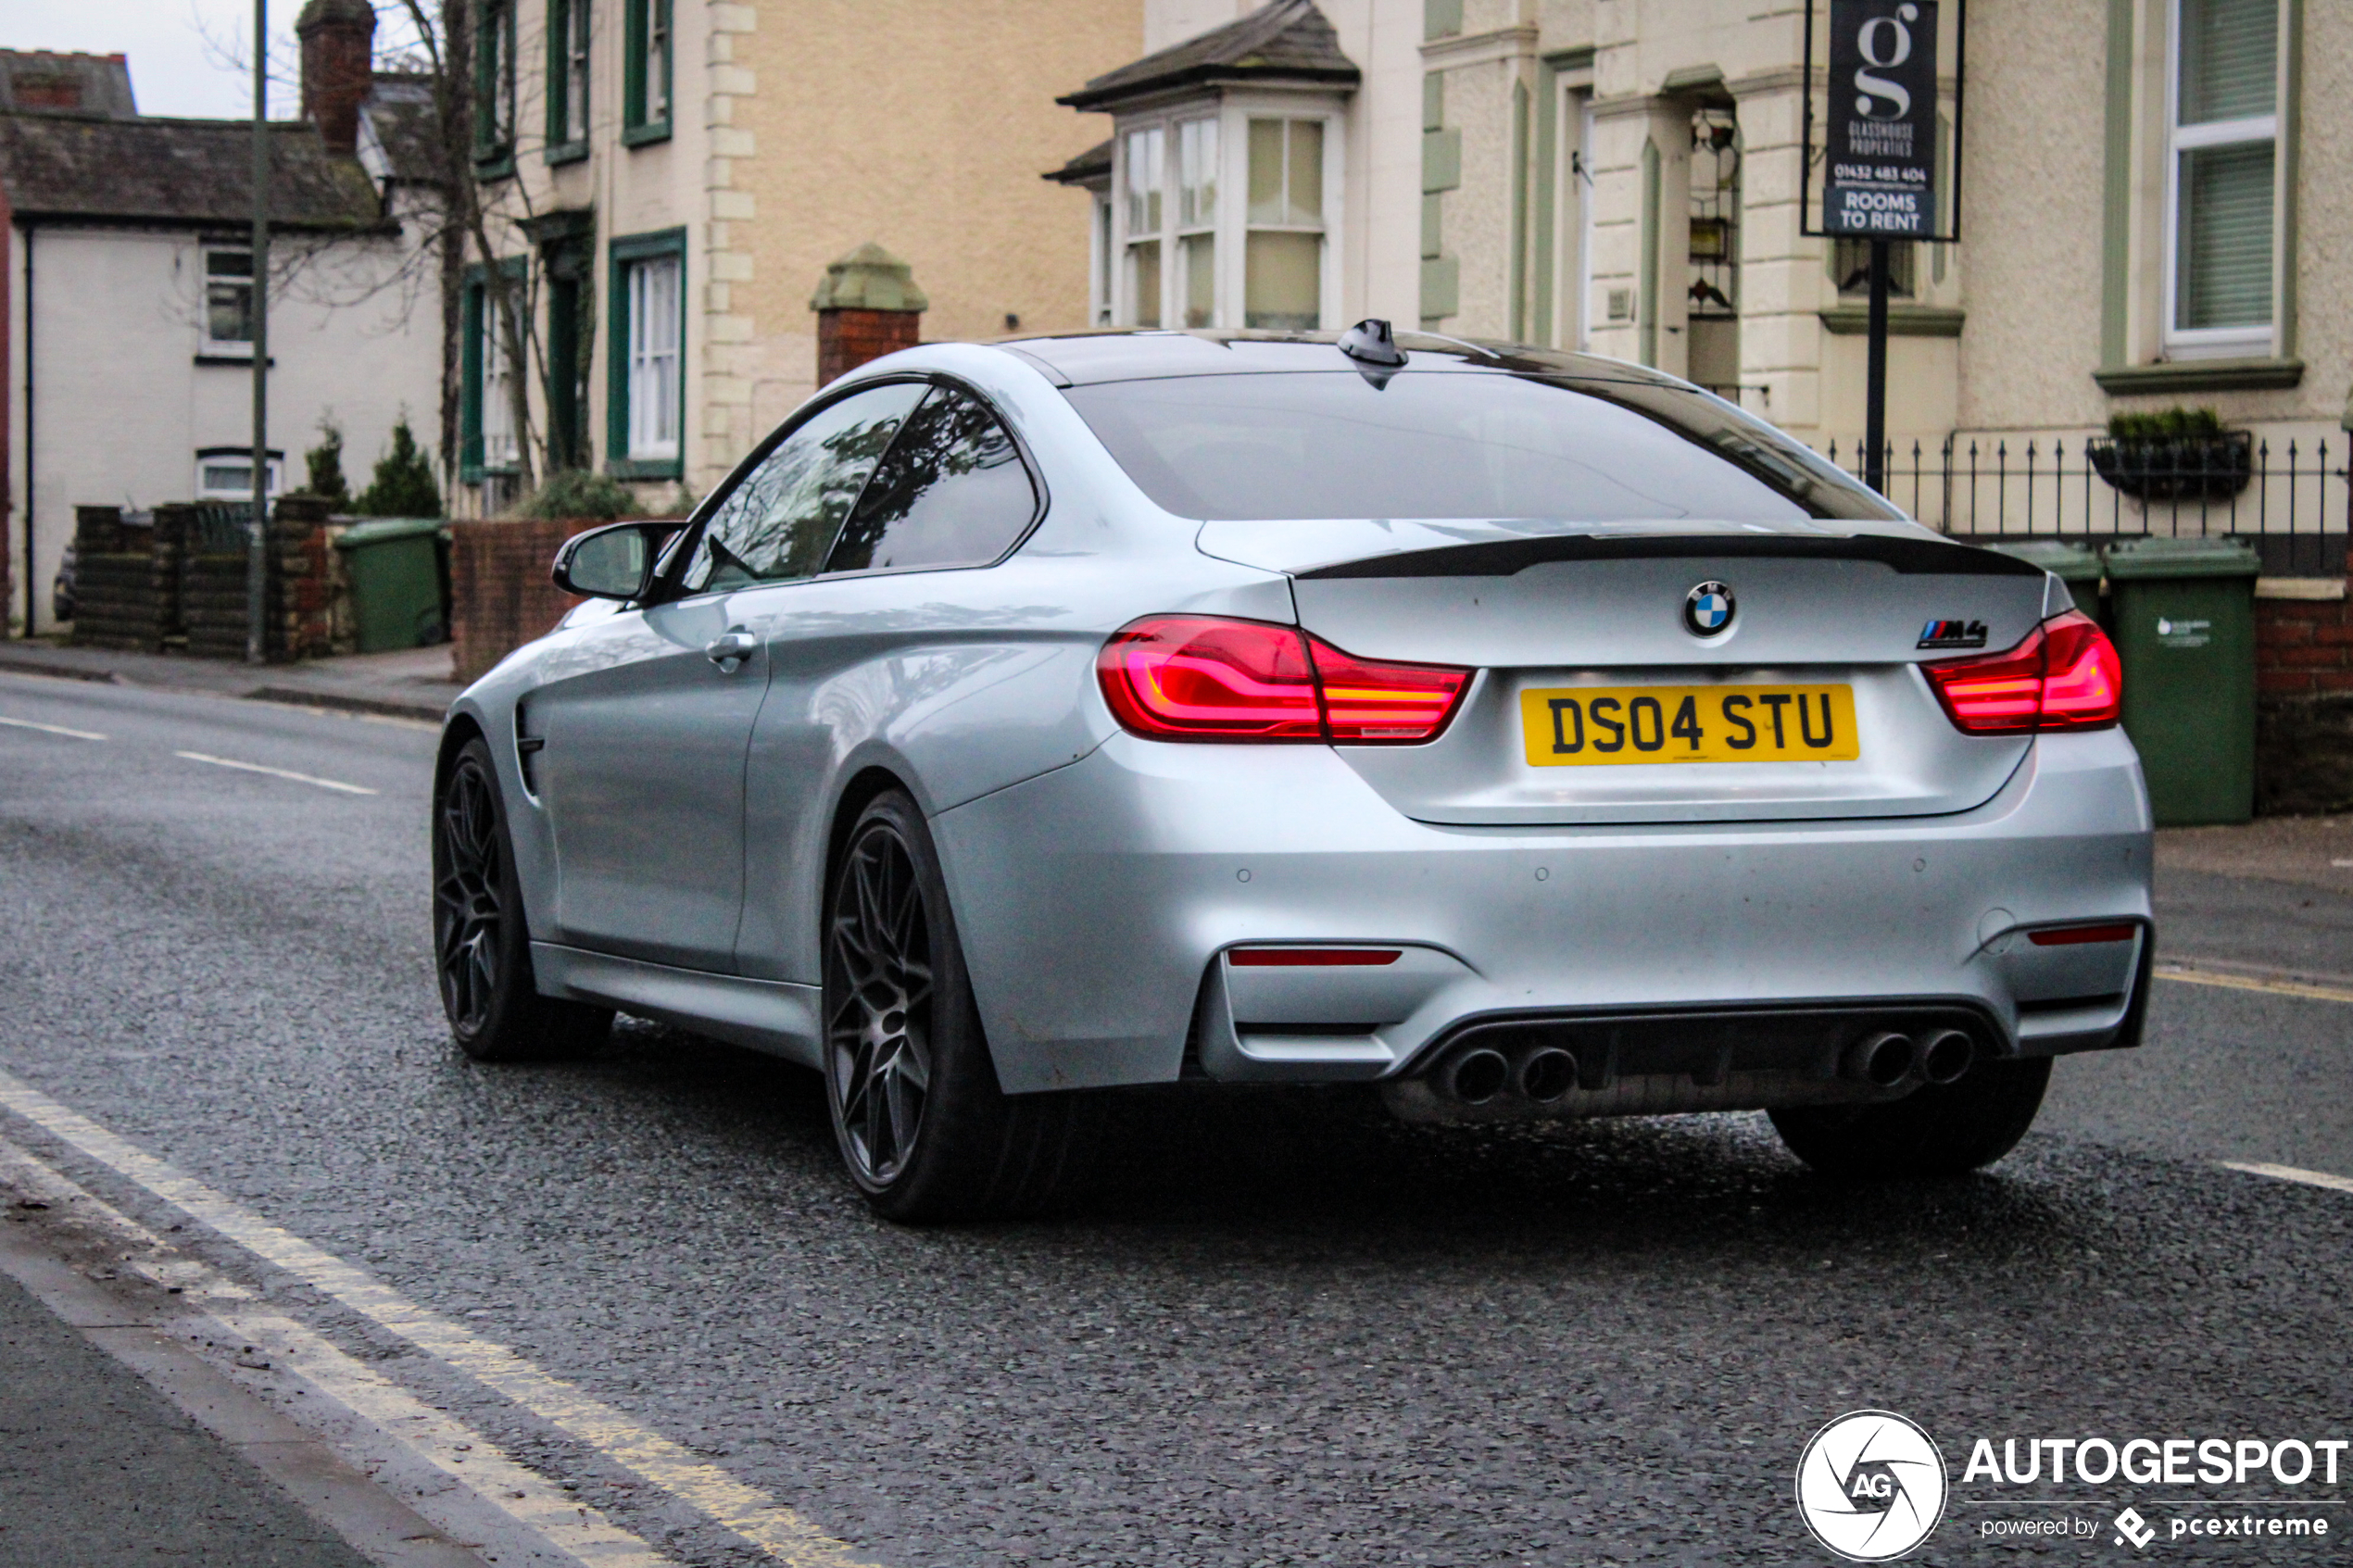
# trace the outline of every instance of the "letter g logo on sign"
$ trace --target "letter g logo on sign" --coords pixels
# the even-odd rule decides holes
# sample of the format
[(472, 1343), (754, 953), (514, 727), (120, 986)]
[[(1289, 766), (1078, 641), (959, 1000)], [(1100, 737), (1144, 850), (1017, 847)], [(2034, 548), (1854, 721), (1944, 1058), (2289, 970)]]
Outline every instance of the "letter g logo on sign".
[(1810, 1532), (1822, 1546), (1842, 1558), (1859, 1562), (1887, 1562), (1906, 1554), (1934, 1531), (1945, 1506), (1948, 1480), (1943, 1456), (1922, 1427), (1894, 1412), (1866, 1410), (1844, 1414), (1826, 1425), (1809, 1440), (1801, 1458), (1796, 1485), (1797, 1504)]
[[(1914, 4), (1898, 5), (1895, 15), (1872, 18), (1862, 24), (1857, 36), (1857, 51), (1866, 65), (1880, 70), (1892, 69), (1911, 58), (1913, 41), (1908, 23), (1918, 19), (1919, 9)], [(1903, 119), (1910, 113), (1912, 100), (1909, 91), (1903, 85), (1858, 69), (1853, 78), (1860, 94), (1856, 101), (1856, 112), (1869, 119)], [(1881, 108), (1878, 100), (1884, 100), (1893, 107)]]

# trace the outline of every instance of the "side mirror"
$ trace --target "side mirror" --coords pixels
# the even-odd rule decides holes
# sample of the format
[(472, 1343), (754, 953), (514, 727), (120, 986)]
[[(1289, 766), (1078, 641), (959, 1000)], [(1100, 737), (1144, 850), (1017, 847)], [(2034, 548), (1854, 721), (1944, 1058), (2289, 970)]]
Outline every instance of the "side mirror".
[(559, 549), (552, 566), (553, 582), (561, 589), (580, 596), (625, 601), (641, 598), (649, 588), (662, 542), (684, 525), (676, 521), (612, 523), (572, 537)]

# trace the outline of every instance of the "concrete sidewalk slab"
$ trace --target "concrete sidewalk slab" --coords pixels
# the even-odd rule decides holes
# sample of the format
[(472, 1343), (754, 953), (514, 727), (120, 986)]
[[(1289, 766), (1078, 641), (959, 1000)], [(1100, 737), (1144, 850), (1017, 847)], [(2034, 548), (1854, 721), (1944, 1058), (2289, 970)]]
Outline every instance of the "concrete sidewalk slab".
[(2323, 888), (2338, 894), (2353, 895), (2353, 814), (2330, 816), (2261, 818), (2245, 825), (2166, 829), (2157, 834), (2157, 868), (2160, 882), (2171, 872), (2256, 879)]
[(438, 722), (461, 688), (452, 678), (451, 650), (448, 645), (285, 664), (250, 665), (216, 660), (62, 646), (40, 640), (0, 643), (0, 671), (251, 699), (299, 704)]

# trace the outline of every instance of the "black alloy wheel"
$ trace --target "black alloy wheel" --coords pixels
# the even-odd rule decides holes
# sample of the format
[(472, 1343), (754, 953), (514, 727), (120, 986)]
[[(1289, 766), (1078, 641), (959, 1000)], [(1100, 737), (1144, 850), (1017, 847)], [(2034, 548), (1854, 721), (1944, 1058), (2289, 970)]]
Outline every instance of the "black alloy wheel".
[(913, 799), (895, 788), (875, 797), (860, 812), (832, 869), (824, 909), (823, 1003), (827, 1098), (837, 1139), (850, 1175), (876, 1213), (907, 1223), (1036, 1211), (1051, 1205), (1082, 1171), (1096, 1123), (1093, 1100), (1076, 1092), (1005, 1095), (996, 1076), (930, 833)]
[(446, 784), (436, 819), (435, 927), (437, 970), (445, 1009), (454, 1030), (462, 1037), (479, 1034), (490, 1017), (497, 996), (498, 960), (508, 877), (502, 859), (495, 787), (476, 758), (463, 754)]
[(871, 1192), (885, 1189), (905, 1171), (921, 1137), (931, 1085), (934, 986), (930, 922), (909, 848), (893, 823), (880, 818), (865, 822), (848, 848), (836, 885), (827, 942), (827, 1071), (843, 1151), (860, 1185)]
[(454, 1040), (469, 1056), (481, 1060), (538, 1060), (577, 1054), (606, 1035), (612, 1016), (608, 1010), (540, 997), (532, 972), (528, 932), (503, 805), (487, 745), (477, 736), (462, 746), (438, 789), (433, 817), (434, 923), (436, 977)]

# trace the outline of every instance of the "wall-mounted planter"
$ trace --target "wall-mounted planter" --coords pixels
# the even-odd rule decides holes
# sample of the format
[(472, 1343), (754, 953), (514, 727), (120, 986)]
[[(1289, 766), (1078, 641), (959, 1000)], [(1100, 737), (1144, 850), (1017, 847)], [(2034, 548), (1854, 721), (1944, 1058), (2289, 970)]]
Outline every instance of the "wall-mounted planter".
[(2098, 438), (2086, 443), (2090, 461), (2102, 479), (2120, 493), (2146, 501), (2209, 501), (2232, 499), (2247, 488), (2253, 473), (2252, 433), (2242, 431), (2208, 435), (2142, 438)]

